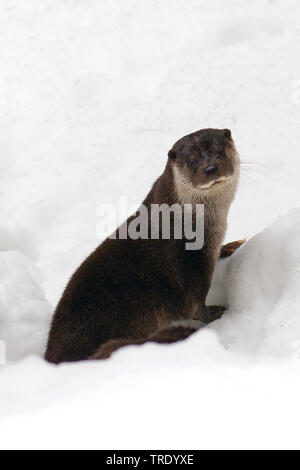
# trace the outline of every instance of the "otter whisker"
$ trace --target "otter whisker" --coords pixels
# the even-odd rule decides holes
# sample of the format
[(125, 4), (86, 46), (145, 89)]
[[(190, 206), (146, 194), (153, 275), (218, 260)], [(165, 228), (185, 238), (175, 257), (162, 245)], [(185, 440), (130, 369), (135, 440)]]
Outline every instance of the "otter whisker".
[(253, 162), (245, 161), (241, 161), (240, 164), (240, 169), (242, 172), (247, 171), (247, 172), (251, 172), (263, 175), (266, 175), (267, 173), (267, 169), (263, 166)]

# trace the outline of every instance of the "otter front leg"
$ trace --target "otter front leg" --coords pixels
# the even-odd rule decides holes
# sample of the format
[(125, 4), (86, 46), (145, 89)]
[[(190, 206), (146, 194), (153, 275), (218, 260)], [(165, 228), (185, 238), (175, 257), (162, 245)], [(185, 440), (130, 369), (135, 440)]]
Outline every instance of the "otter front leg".
[(220, 258), (228, 257), (230, 256), (239, 248), (245, 243), (246, 243), (246, 239), (241, 239), (243, 240), (234, 241), (222, 246), (220, 252)]
[(193, 292), (192, 301), (190, 304), (190, 318), (194, 320), (199, 320), (204, 323), (207, 324), (211, 322), (220, 318), (223, 314), (225, 310), (225, 307), (217, 305), (209, 306), (205, 306), (205, 301), (209, 288), (210, 284), (209, 282), (204, 290), (202, 283), (202, 288), (197, 292), (195, 291)]
[[(189, 293), (186, 299), (186, 309), (189, 313), (189, 318), (202, 321), (203, 323), (207, 324), (220, 318), (225, 311), (225, 307), (221, 306), (206, 306), (206, 299), (211, 283), (213, 275), (217, 253), (212, 253), (208, 251), (199, 252), (196, 262), (193, 258), (189, 260), (189, 270), (186, 271), (186, 284), (190, 286)], [(195, 269), (195, 265), (199, 268), (197, 273)], [(197, 254), (194, 255), (196, 258)]]
[[(225, 307), (216, 305), (217, 306), (207, 306), (202, 303), (193, 317), (193, 319), (200, 320), (204, 323), (207, 324), (211, 322), (221, 318), (225, 310)], [(230, 257), (236, 250), (246, 242), (246, 238), (241, 240), (235, 241), (227, 244), (221, 247), (220, 254), (220, 258)]]
[(196, 314), (194, 318), (196, 320), (200, 320), (204, 323), (207, 324), (221, 318), (223, 314), (226, 309), (222, 306), (202, 306), (204, 307), (200, 307)]

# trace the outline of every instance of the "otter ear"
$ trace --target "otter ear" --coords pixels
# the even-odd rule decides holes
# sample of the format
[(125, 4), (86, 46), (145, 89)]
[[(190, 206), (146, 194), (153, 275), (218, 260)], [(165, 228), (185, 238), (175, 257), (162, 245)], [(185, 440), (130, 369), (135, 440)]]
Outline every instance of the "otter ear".
[(172, 148), (168, 153), (168, 157), (172, 160), (174, 161), (176, 158), (176, 153)]
[(229, 129), (225, 129), (224, 128), (223, 133), (225, 136), (225, 137), (229, 139), (230, 137), (231, 139), (231, 131)]

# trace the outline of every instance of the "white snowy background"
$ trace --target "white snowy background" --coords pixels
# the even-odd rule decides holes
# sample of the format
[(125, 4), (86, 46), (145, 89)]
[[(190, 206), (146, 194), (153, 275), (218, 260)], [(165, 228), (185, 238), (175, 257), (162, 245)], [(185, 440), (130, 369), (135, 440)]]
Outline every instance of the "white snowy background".
[[(296, 0), (74, 0), (0, 0), (0, 340), (6, 344), (7, 364), (0, 365), (0, 448), (156, 448), (160, 449), (225, 448), (300, 448), (300, 135), (300, 3)], [(231, 128), (243, 163), (239, 191), (230, 213), (227, 241), (247, 237), (248, 243), (229, 260), (219, 262), (209, 300), (229, 306), (225, 316), (183, 342), (168, 346), (151, 344), (119, 350), (110, 360), (53, 366), (42, 360), (51, 316), (66, 283), (76, 267), (99, 242), (99, 205), (114, 202), (125, 195), (131, 203), (141, 202), (165, 164), (169, 147), (184, 134), (207, 127)]]

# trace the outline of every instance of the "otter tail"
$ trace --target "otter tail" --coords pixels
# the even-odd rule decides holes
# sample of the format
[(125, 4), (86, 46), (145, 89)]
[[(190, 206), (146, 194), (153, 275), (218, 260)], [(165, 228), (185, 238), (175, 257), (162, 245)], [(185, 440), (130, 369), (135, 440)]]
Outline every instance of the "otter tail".
[(165, 343), (172, 343), (186, 338), (196, 331), (198, 330), (192, 327), (178, 326), (170, 327), (158, 331), (151, 335), (147, 338), (140, 338), (135, 340), (123, 339), (114, 339), (107, 342), (100, 346), (94, 355), (89, 358), (93, 360), (105, 359), (110, 357), (112, 353), (122, 347), (130, 345), (140, 345), (148, 342)]

